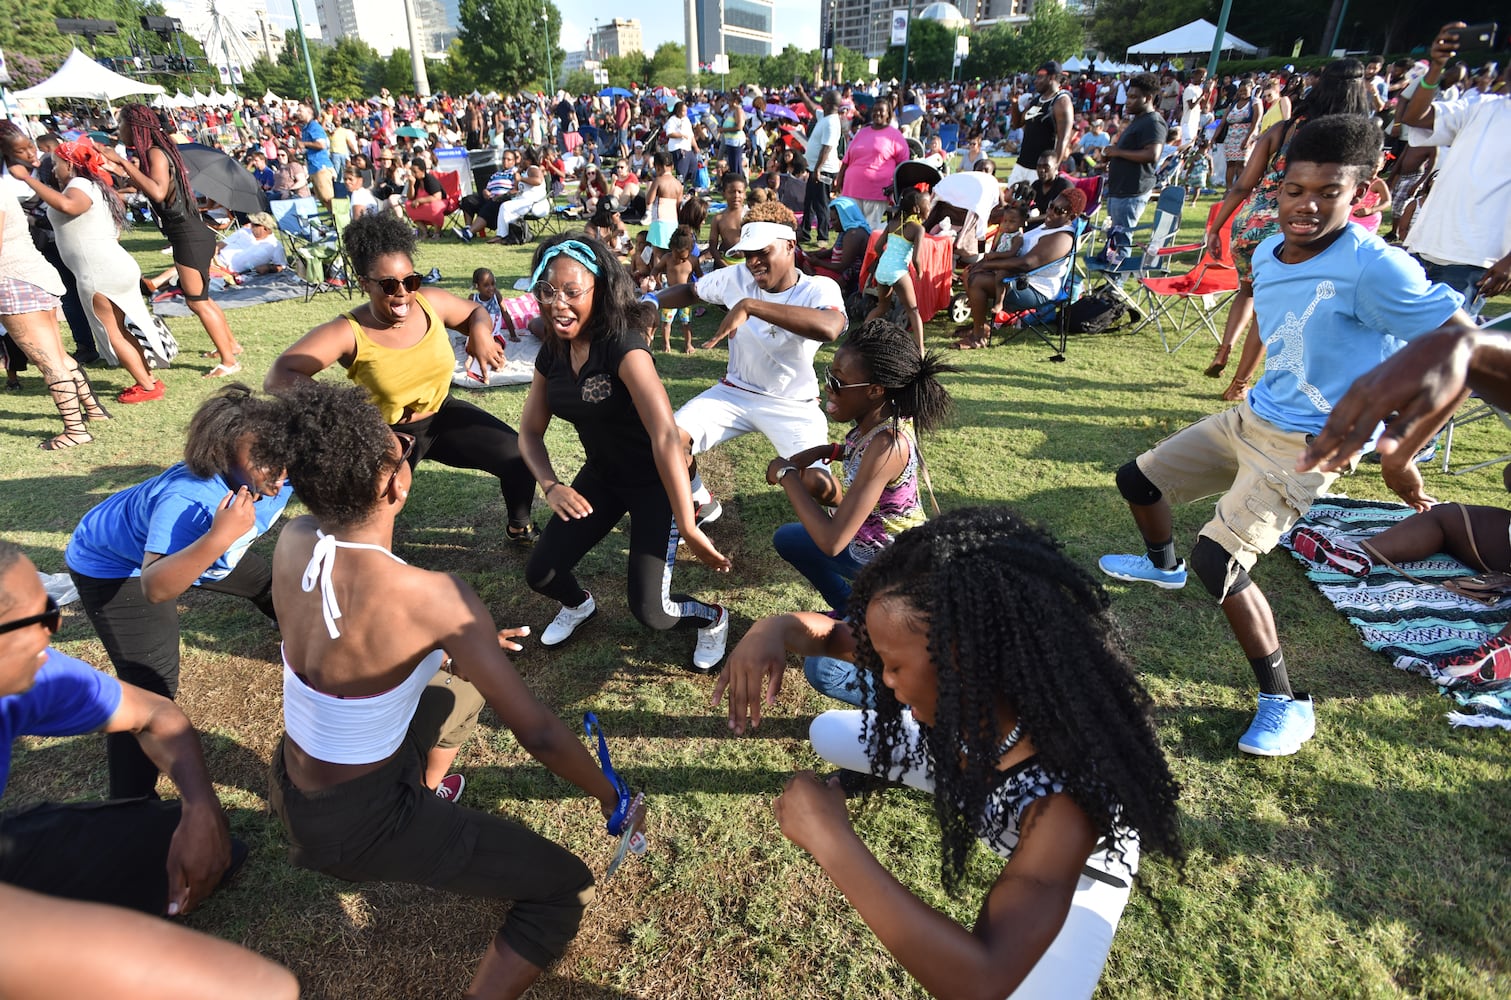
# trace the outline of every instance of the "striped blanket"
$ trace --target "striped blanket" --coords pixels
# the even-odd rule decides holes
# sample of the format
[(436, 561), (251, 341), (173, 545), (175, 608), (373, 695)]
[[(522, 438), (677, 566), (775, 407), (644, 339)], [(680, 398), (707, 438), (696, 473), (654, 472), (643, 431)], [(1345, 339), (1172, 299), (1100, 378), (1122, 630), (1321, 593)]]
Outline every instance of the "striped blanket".
[[(1389, 568), (1377, 569), (1362, 581), (1314, 564), (1291, 549), (1289, 533), (1281, 541), (1304, 566), (1311, 583), (1357, 628), (1366, 647), (1389, 656), (1397, 668), (1420, 674), (1438, 684), (1441, 692), (1462, 707), (1447, 716), (1453, 725), (1511, 728), (1511, 684), (1478, 684), (1444, 674), (1436, 665), (1445, 658), (1470, 652), (1500, 632), (1511, 616), (1511, 598), (1489, 608), (1435, 586), (1413, 583)], [(1323, 534), (1358, 540), (1377, 534), (1413, 512), (1404, 505), (1335, 497), (1317, 502), (1300, 522)], [(1449, 556), (1440, 553), (1428, 559), (1400, 564), (1410, 573), (1427, 581), (1471, 573), (1470, 569)]]

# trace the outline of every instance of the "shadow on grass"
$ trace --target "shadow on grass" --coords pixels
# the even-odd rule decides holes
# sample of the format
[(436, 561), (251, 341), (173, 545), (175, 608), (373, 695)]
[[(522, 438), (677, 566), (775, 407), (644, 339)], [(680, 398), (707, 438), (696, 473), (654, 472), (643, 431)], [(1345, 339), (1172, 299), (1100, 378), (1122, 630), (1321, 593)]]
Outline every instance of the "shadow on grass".
[[(68, 802), (83, 799), (103, 799), (108, 797), (108, 778), (104, 737), (99, 734), (28, 749), (24, 742), (15, 746), (10, 782), (7, 786), (4, 804), (7, 810), (42, 801)], [(268, 787), (268, 764), (263, 756), (245, 747), (237, 740), (220, 733), (200, 730), (199, 735), (208, 772), (215, 783), (241, 789), (259, 797), (265, 797)]]

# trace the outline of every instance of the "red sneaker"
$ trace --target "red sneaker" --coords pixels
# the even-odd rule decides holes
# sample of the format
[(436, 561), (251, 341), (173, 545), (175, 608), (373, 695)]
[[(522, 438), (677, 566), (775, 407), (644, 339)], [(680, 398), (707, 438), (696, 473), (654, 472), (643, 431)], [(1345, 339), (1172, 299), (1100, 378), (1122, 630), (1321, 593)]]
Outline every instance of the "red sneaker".
[(459, 800), (465, 785), (465, 777), (459, 773), (449, 775), (440, 781), (435, 791), (436, 796), (442, 800), (454, 803)]
[(1439, 661), (1437, 666), (1443, 673), (1456, 679), (1462, 679), (1474, 684), (1486, 684), (1511, 680), (1511, 636), (1496, 636), (1471, 652)]
[(126, 404), (135, 404), (162, 399), (165, 394), (165, 384), (160, 380), (156, 380), (152, 389), (144, 389), (138, 384), (134, 384), (116, 396), (119, 403)]
[(1303, 526), (1294, 529), (1291, 538), (1291, 548), (1309, 561), (1355, 578), (1365, 578), (1373, 568), (1372, 560), (1366, 552), (1350, 545), (1333, 541), (1314, 529)]

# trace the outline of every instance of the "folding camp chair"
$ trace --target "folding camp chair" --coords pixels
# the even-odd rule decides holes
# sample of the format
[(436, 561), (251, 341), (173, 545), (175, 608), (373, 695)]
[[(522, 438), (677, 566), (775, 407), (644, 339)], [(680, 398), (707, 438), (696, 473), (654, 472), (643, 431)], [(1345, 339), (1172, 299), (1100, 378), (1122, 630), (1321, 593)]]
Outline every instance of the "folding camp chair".
[(1082, 214), (1089, 224), (1094, 227), (1096, 215), (1102, 210), (1106, 176), (1105, 174), (1095, 174), (1087, 177), (1068, 177), (1074, 186), (1080, 190), (1086, 197), (1086, 205)]
[(1504, 430), (1511, 431), (1511, 415), (1477, 396), (1471, 396), (1468, 407), (1450, 418), (1443, 433), (1443, 471), (1450, 475), (1461, 475), (1504, 462), (1511, 461), (1510, 453), (1455, 469), (1451, 468), (1451, 458), (1456, 428), (1483, 420), (1498, 419)]
[(955, 152), (958, 147), (960, 127), (958, 123), (951, 121), (940, 124), (938, 131), (938, 135), (941, 141), (943, 149), (947, 154)]
[[(1140, 283), (1131, 296), (1123, 286), (1130, 277), (1141, 283), (1143, 279), (1168, 275), (1171, 260), (1174, 255), (1200, 248), (1200, 244), (1170, 246), (1180, 227), (1184, 194), (1181, 188), (1168, 188), (1161, 194), (1152, 223), (1147, 228), (1148, 238), (1143, 247), (1133, 246), (1125, 257), (1114, 265), (1108, 262), (1105, 249), (1094, 253), (1088, 245), (1085, 265), (1089, 281), (1100, 282), (1097, 289), (1124, 303), (1136, 323), (1151, 311), (1150, 296)], [(1135, 233), (1146, 227), (1135, 227)]]
[[(1221, 336), (1215, 316), (1227, 306), (1239, 289), (1239, 277), (1231, 253), (1231, 228), (1225, 226), (1218, 230), (1218, 249), (1215, 257), (1201, 244), (1167, 248), (1163, 253), (1168, 257), (1200, 249), (1201, 255), (1193, 269), (1184, 275), (1141, 279), (1140, 284), (1148, 296), (1149, 311), (1145, 320), (1131, 332), (1137, 332), (1152, 323), (1156, 326), (1166, 353), (1174, 354), (1203, 328), (1220, 344)], [(1172, 347), (1164, 325), (1171, 320), (1171, 336), (1176, 336), (1193, 320), (1190, 330)], [(1213, 206), (1208, 218), (1208, 226), (1220, 207), (1220, 203)], [(1181, 307), (1178, 315), (1170, 315), (1177, 304)]]
[(441, 228), (442, 233), (452, 230), (459, 231), (465, 227), (465, 218), (460, 208), (461, 191), (459, 174), (455, 171), (435, 171), (435, 175), (441, 187), (444, 199), (442, 205), (443, 216)]
[(1077, 267), (1080, 243), (1087, 229), (1087, 221), (1077, 216), (1072, 225), (1072, 246), (1069, 254), (1018, 277), (1026, 277), (1043, 272), (1064, 263), (1067, 269), (1062, 286), (1058, 294), (1028, 315), (1019, 319), (1018, 327), (1007, 330), (1000, 343), (1008, 343), (1025, 333), (1031, 333), (1056, 352), (1048, 359), (1054, 362), (1064, 362), (1069, 330), (1069, 306), (1079, 298), (1084, 281)]

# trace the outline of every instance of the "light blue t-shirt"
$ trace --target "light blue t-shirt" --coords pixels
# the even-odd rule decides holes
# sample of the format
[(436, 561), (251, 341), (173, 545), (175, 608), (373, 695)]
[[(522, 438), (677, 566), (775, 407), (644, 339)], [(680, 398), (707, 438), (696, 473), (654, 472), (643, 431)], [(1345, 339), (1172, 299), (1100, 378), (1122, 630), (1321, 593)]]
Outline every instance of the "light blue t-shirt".
[(327, 141), (327, 146), (322, 149), (304, 148), (307, 170), (312, 175), (322, 170), (334, 170), (334, 166), (329, 150), (329, 138), (321, 123), (312, 120), (304, 125), (301, 131), (301, 142)]
[[(101, 579), (117, 579), (140, 576), (145, 553), (171, 554), (187, 547), (211, 530), (214, 514), (226, 494), (236, 489), (221, 475), (202, 480), (180, 462), (155, 477), (112, 496), (87, 512), (73, 533), (64, 555), (68, 568), (83, 575)], [(202, 574), (200, 581), (217, 581), (230, 574), (253, 541), (269, 529), (283, 511), (294, 491), (287, 483), (276, 496), (257, 498), (254, 525)]]
[(1276, 256), (1284, 240), (1284, 233), (1268, 237), (1252, 253), (1255, 310), (1267, 350), (1266, 372), (1247, 397), (1255, 414), (1286, 431), (1319, 433), (1332, 409), (1356, 379), (1404, 346), (1405, 342), (1440, 327), (1462, 304), (1462, 296), (1445, 285), (1429, 283), (1419, 263), (1360, 226), (1349, 225), (1328, 249), (1302, 264), (1285, 264)]
[(46, 661), (37, 673), (32, 688), (17, 694), (0, 697), (0, 795), (7, 784), (13, 744), (19, 736), (67, 736), (92, 732), (100, 728), (115, 714), (122, 697), (121, 684), (113, 677), (96, 670), (89, 665), (48, 648)]

